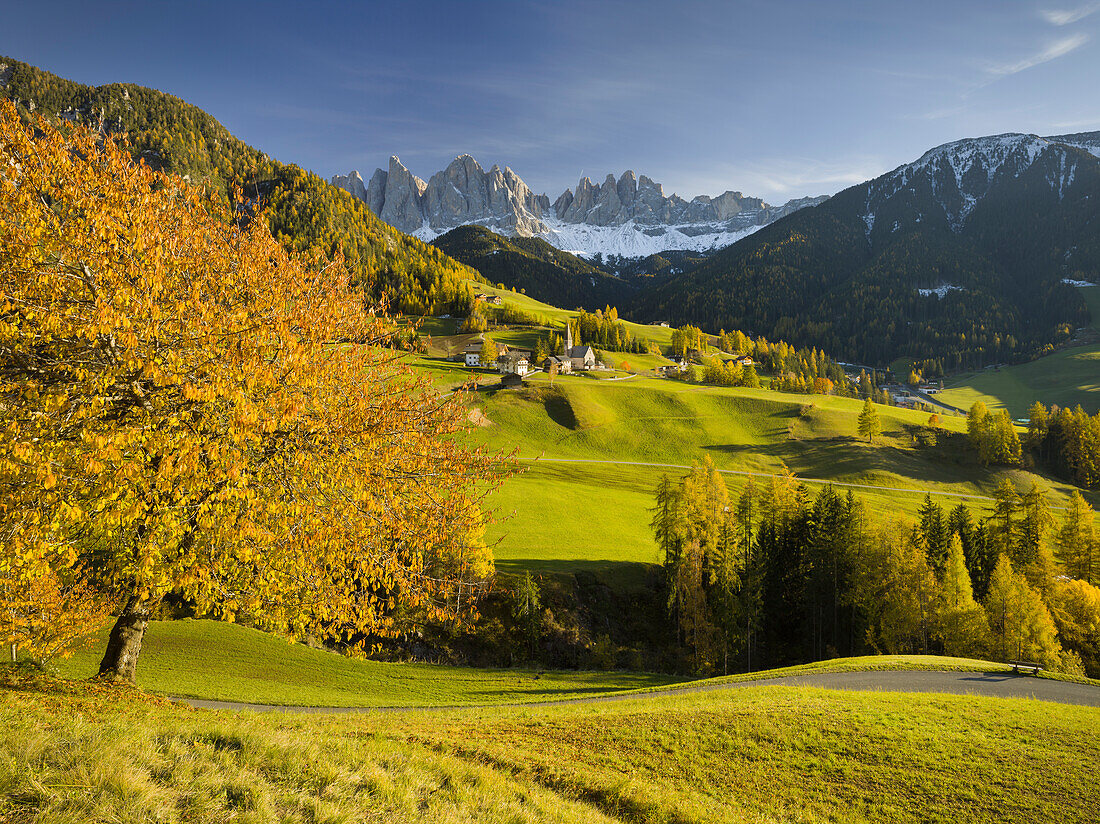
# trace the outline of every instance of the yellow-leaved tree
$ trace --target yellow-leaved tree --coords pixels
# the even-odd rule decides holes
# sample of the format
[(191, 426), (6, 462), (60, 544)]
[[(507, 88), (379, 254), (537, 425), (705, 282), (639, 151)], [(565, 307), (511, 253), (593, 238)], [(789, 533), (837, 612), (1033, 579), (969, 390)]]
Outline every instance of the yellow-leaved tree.
[(182, 181), (136, 165), (115, 144), (85, 130), (22, 125), (10, 103), (0, 107), (0, 561), (4, 575), (28, 585), (48, 573), (82, 564), (93, 572), (96, 585), (120, 605), (99, 672), (132, 680), (148, 618), (169, 591), (191, 599), (199, 610), (275, 628), (353, 640), (395, 632), (394, 609), (442, 603), (448, 583), (491, 569), (482, 545), (478, 493), (507, 470), (507, 461), (451, 437), (465, 427), (461, 400), (440, 398), (410, 374), (386, 343), (393, 327), (380, 312), (367, 308), (339, 262), (290, 258), (246, 203), (233, 208)]

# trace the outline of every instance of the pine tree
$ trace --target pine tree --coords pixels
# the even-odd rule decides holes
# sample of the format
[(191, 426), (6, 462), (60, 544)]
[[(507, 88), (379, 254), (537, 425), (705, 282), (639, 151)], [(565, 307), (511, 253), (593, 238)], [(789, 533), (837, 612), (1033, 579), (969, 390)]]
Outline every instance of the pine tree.
[(1053, 556), (1045, 537), (1054, 524), (1049, 505), (1045, 497), (1035, 484), (1021, 499), (1021, 517), (1017, 525), (1012, 559), (1017, 568), (1026, 576), (1033, 587), (1043, 594), (1049, 592), (1055, 574)]
[(933, 501), (930, 494), (926, 494), (926, 498), (918, 514), (920, 519), (918, 527), (921, 542), (925, 549), (929, 562), (937, 573), (942, 573), (946, 564), (948, 551), (950, 543), (950, 532), (941, 507)]
[(668, 574), (675, 567), (679, 557), (679, 545), (677, 532), (679, 493), (667, 475), (662, 474), (657, 486), (655, 496), (656, 504), (650, 511), (654, 513), (650, 524), (660, 551), (662, 563)]
[(870, 398), (865, 401), (858, 419), (857, 426), (858, 433), (861, 437), (866, 436), (869, 442), (873, 441), (874, 436), (880, 434), (880, 424), (877, 412)]
[(736, 539), (740, 556), (740, 585), (737, 596), (737, 607), (740, 614), (740, 625), (743, 629), (742, 641), (745, 653), (745, 671), (752, 671), (754, 637), (758, 623), (759, 607), (759, 590), (762, 570), (760, 566), (754, 538), (757, 491), (751, 477), (738, 498), (735, 514)]
[(994, 502), (987, 524), (987, 532), (993, 557), (1004, 555), (1010, 558), (1014, 556), (1016, 538), (1018, 529), (1017, 518), (1021, 503), (1019, 494), (1010, 480), (1005, 478), (994, 492)]
[(529, 654), (534, 654), (541, 632), (541, 597), (540, 588), (528, 570), (519, 581), (513, 594), (513, 616), (520, 624), (527, 638), (529, 646)]

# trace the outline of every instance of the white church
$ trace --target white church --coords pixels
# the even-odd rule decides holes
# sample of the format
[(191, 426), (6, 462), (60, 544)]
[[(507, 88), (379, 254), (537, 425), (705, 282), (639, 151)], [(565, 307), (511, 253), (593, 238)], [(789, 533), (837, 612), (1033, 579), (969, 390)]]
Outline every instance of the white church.
[(579, 343), (574, 346), (572, 336), (571, 325), (566, 321), (566, 335), (563, 354), (550, 356), (545, 364), (548, 370), (552, 364), (557, 364), (557, 370), (559, 374), (566, 374), (576, 371), (587, 371), (595, 368), (597, 362), (595, 350), (591, 347)]

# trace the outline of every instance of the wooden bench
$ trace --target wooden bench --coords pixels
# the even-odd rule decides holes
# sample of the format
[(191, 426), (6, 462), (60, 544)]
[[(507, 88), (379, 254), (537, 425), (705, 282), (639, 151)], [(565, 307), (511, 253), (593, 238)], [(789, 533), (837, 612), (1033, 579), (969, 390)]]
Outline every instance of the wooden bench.
[(1032, 662), (1012, 661), (1010, 663), (1015, 673), (1028, 672), (1032, 674), (1036, 674), (1044, 668), (1040, 665)]

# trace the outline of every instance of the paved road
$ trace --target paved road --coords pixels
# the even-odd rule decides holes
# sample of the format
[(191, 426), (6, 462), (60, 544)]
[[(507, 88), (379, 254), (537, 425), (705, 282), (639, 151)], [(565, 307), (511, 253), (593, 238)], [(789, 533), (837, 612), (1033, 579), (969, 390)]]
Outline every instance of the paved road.
[[(720, 691), (759, 686), (819, 687), (830, 689), (866, 691), (942, 693), (1005, 698), (1033, 698), (1047, 701), (1100, 708), (1100, 687), (1000, 672), (859, 671), (801, 675), (737, 682), (673, 688), (654, 693), (600, 696), (553, 701), (492, 705), (485, 707), (539, 707), (572, 704), (586, 704), (630, 700), (638, 698)], [(451, 709), (455, 707), (420, 708), (412, 707), (320, 707), (282, 706), (188, 699), (176, 699), (197, 708), (308, 713), (345, 713), (421, 711), (425, 709)]]

